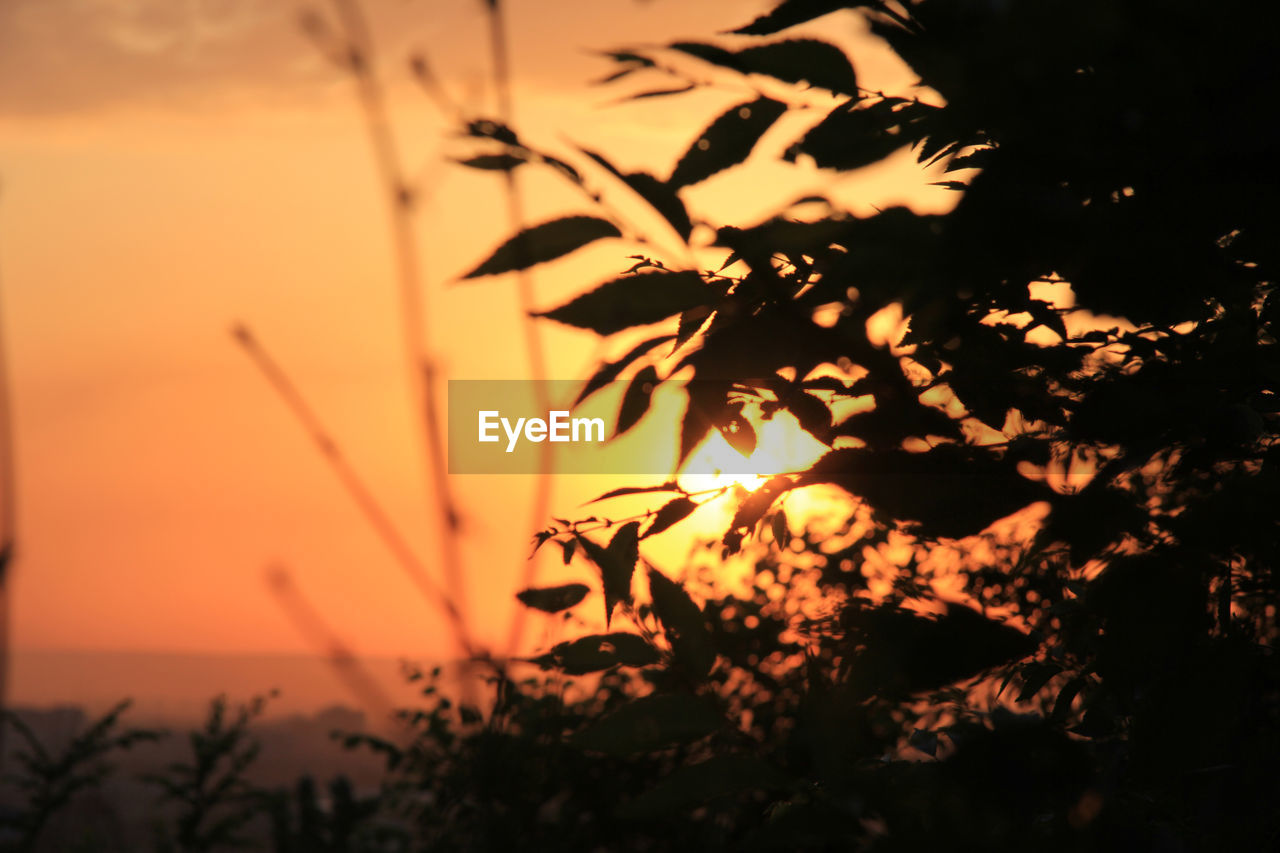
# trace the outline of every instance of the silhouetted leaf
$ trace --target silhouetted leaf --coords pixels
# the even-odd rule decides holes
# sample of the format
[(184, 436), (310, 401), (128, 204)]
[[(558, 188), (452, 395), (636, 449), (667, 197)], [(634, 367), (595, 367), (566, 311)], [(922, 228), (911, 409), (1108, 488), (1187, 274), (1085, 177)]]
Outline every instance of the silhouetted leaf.
[(722, 723), (721, 716), (704, 700), (692, 694), (652, 694), (632, 701), (598, 720), (572, 737), (569, 742), (582, 749), (621, 756), (650, 751), (699, 739), (718, 729)]
[(847, 396), (850, 394), (850, 389), (847, 383), (835, 377), (818, 377), (805, 381), (801, 384), (805, 389), (814, 390), (823, 390), (830, 391), (836, 394)]
[(532, 660), (545, 669), (557, 668), (569, 675), (579, 675), (606, 670), (618, 665), (638, 667), (646, 666), (659, 662), (660, 654), (640, 636), (623, 632), (614, 632), (601, 635), (592, 635), (556, 644), (547, 654)]
[(811, 394), (801, 391), (787, 396), (783, 403), (788, 411), (795, 416), (800, 426), (820, 441), (829, 444), (831, 439), (832, 421), (831, 413), (826, 403)]
[(936, 618), (922, 616), (892, 605), (874, 606), (860, 605), (847, 609), (841, 618), (850, 643), (850, 656), (846, 665), (856, 695), (903, 696), (948, 685), (1025, 656), (1035, 650), (1036, 642), (1025, 634), (962, 605), (948, 604), (946, 613)]
[(637, 423), (649, 409), (652, 395), (660, 382), (656, 369), (649, 365), (638, 371), (624, 393), (619, 412), (614, 438), (619, 437)]
[(938, 738), (937, 733), (929, 730), (920, 729), (913, 732), (909, 740), (909, 744), (913, 747), (928, 755), (936, 757), (938, 744)]
[(566, 162), (558, 158), (544, 154), (538, 154), (540, 161), (548, 165), (575, 184), (582, 186), (582, 177), (575, 168)]
[(940, 135), (935, 134), (921, 138), (917, 145), (917, 162), (924, 163), (930, 165), (948, 154), (953, 152), (959, 148), (959, 143)]
[(745, 73), (761, 73), (789, 83), (807, 82), (812, 86), (824, 88), (839, 94), (854, 95), (858, 92), (855, 72), (844, 52), (829, 43), (811, 39), (795, 39), (731, 51), (708, 44), (683, 42), (671, 44), (671, 48), (697, 57), (707, 62)]
[(640, 487), (623, 487), (611, 490), (586, 503), (592, 503), (616, 497), (646, 493), (657, 492), (675, 492), (682, 491), (673, 480), (658, 486)]
[(678, 812), (723, 797), (761, 790), (769, 791), (786, 787), (787, 777), (770, 763), (749, 755), (727, 754), (713, 757), (699, 763), (678, 768), (651, 788), (618, 808), (619, 816), (632, 819), (672, 817)]
[(713, 413), (723, 406), (724, 396), (711, 383), (693, 382), (687, 386), (689, 401), (681, 425), (678, 464), (682, 464), (713, 428)]
[(786, 106), (778, 101), (763, 97), (753, 101), (734, 106), (715, 119), (702, 133), (676, 165), (668, 182), (676, 188), (697, 183), (724, 169), (742, 162), (746, 159), (759, 139), (786, 110)]
[(1032, 315), (1034, 321), (1027, 328), (1032, 328), (1038, 325), (1042, 325), (1054, 332), (1065, 342), (1068, 338), (1068, 334), (1062, 314), (1050, 304), (1042, 300), (1036, 299), (1029, 299), (1027, 309)]
[(645, 172), (624, 173), (600, 154), (586, 149), (580, 149), (585, 154), (622, 181), (644, 200), (669, 223), (682, 239), (687, 241), (692, 231), (692, 224), (683, 202), (672, 187)]
[(840, 0), (784, 0), (772, 10), (749, 23), (731, 32), (744, 35), (770, 35), (837, 10), (869, 5), (865, 2), (840, 2)]
[(616, 62), (636, 65), (640, 67), (653, 67), (654, 63), (652, 59), (637, 53), (630, 51), (622, 50), (624, 51), (606, 51), (601, 54), (608, 57)]
[(658, 510), (649, 526), (645, 531), (641, 538), (652, 536), (664, 531), (685, 518), (698, 508), (698, 504), (686, 497), (680, 497), (671, 501)]
[(576, 537), (585, 554), (599, 567), (602, 576), (606, 613), (606, 625), (610, 624), (613, 610), (619, 602), (632, 602), (631, 586), (635, 565), (638, 559), (638, 533), (640, 522), (632, 521), (621, 526), (615, 533), (607, 547), (602, 547), (591, 539), (580, 535)]
[(685, 93), (694, 90), (696, 87), (693, 83), (686, 86), (649, 90), (627, 96), (626, 100), (637, 100), (654, 98)]
[(690, 271), (662, 271), (642, 272), (613, 279), (557, 308), (537, 314), (567, 325), (591, 330), (602, 336), (613, 334), (627, 328), (655, 323), (694, 306), (703, 304), (713, 297), (712, 292), (704, 286), (700, 274)]
[(552, 587), (526, 589), (516, 594), (518, 600), (526, 606), (549, 613), (556, 613), (570, 608), (581, 602), (589, 592), (589, 588), (580, 582)]
[(493, 139), (508, 145), (517, 146), (521, 145), (520, 141), (515, 133), (505, 124), (488, 119), (478, 119), (467, 123), (467, 134), (478, 138)]
[(1063, 671), (1061, 666), (1053, 663), (1045, 662), (1032, 662), (1024, 667), (1022, 671), (1023, 686), (1015, 700), (1020, 703), (1027, 701), (1032, 698), (1054, 677)]
[(684, 311), (680, 316), (675, 344), (673, 346), (673, 352), (677, 350), (691, 339), (704, 325), (714, 311), (710, 306), (702, 305)]
[(609, 83), (642, 69), (653, 67), (655, 63), (652, 59), (630, 51), (609, 51), (601, 54), (625, 66), (624, 67), (604, 77), (593, 82), (597, 85)]
[(524, 230), (504, 243), (486, 260), (461, 278), (469, 279), (520, 270), (558, 258), (599, 239), (622, 236), (616, 226), (606, 220), (591, 216), (570, 216), (544, 223)]
[[(593, 563), (599, 569), (602, 579), (602, 586), (608, 587), (611, 583), (617, 585), (617, 579), (621, 572), (606, 547), (600, 545), (586, 536), (579, 534), (575, 537), (584, 556)], [(617, 602), (606, 593), (605, 599), (606, 615), (606, 626), (611, 623), (612, 611)], [(612, 577), (614, 580), (605, 580)]]
[(845, 448), (831, 451), (819, 460), (800, 478), (800, 484), (830, 483), (866, 500), (877, 512), (894, 519), (919, 521), (924, 535), (960, 538), (979, 532), (992, 523), (1037, 500), (1049, 500), (1056, 494), (1044, 484), (1030, 481), (1017, 472), (1016, 463), (980, 449), (943, 444), (921, 454), (889, 449)]
[(746, 49), (738, 53), (738, 59), (747, 69), (793, 83), (807, 82), (811, 86), (824, 88), (838, 94), (856, 95), (858, 90), (855, 72), (844, 52), (831, 44), (813, 39), (795, 39)]
[(810, 155), (819, 167), (852, 170), (877, 162), (915, 140), (909, 129), (911, 124), (931, 108), (921, 104), (884, 99), (867, 105), (852, 99), (833, 110), (785, 153), (785, 159), (793, 163), (799, 154)]
[(996, 153), (994, 148), (982, 148), (971, 152), (955, 157), (948, 163), (946, 168), (947, 172), (973, 168), (984, 168), (991, 162), (991, 158)]
[(592, 85), (602, 85), (617, 81), (641, 69), (643, 66), (634, 65), (625, 67), (592, 81)]
[(794, 484), (791, 478), (783, 475), (778, 475), (771, 478), (761, 486), (750, 493), (737, 509), (723, 541), (732, 553), (739, 549), (745, 534), (756, 526), (769, 510), (773, 503), (780, 495), (793, 488)]
[(771, 522), (771, 532), (775, 542), (779, 548), (786, 548), (790, 541), (791, 535), (787, 517), (785, 511), (780, 507), (774, 513)]
[(1053, 720), (1060, 722), (1065, 721), (1071, 711), (1074, 700), (1089, 683), (1087, 678), (1083, 676), (1078, 676), (1068, 681), (1059, 692), (1050, 715)]
[(672, 581), (656, 569), (650, 568), (648, 574), (654, 612), (666, 630), (677, 660), (695, 675), (704, 676), (710, 671), (715, 662), (716, 654), (707, 628), (704, 614), (680, 584)]
[(755, 450), (757, 441), (754, 429), (746, 418), (739, 414), (734, 416), (719, 428), (726, 441), (737, 451), (745, 457), (749, 457)]
[(554, 535), (554, 531), (548, 530), (543, 530), (535, 533), (533, 538), (535, 543), (530, 556), (532, 558), (541, 548), (545, 544), (552, 539)]
[(715, 45), (693, 42), (679, 42), (668, 45), (670, 49), (676, 50), (698, 58), (709, 63), (730, 67), (737, 68), (735, 52)]
[(673, 335), (663, 335), (645, 340), (614, 362), (605, 362), (586, 384), (574, 402), (575, 407), (592, 394), (614, 381), (629, 364), (655, 347), (665, 342), (673, 339)]
[(494, 154), (492, 155), (481, 155), (470, 158), (455, 160), (461, 165), (474, 169), (496, 171), (509, 171), (527, 162), (526, 159), (509, 154)]

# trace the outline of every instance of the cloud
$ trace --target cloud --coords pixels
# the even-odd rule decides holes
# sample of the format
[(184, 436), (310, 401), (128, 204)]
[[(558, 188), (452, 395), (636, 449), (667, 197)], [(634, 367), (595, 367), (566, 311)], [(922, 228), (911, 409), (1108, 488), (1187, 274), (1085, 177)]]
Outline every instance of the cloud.
[(0, 116), (36, 116), (90, 111), (127, 103), (174, 108), (218, 94), (258, 89), (267, 91), (296, 81), (313, 49), (299, 36), (288, 4), (248, 0), (10, 0), (0, 5)]
[[(306, 8), (333, 22), (333, 2), (323, 0), (0, 0), (0, 118), (99, 115), (124, 107), (176, 112), (199, 110), (212, 103), (284, 105), (312, 102), (344, 76), (302, 32), (299, 15)], [(701, 0), (696, 5), (674, 0), (657, 5), (624, 0), (533, 0), (505, 5), (516, 87), (550, 91), (578, 90), (578, 97), (602, 99), (613, 95), (581, 92), (585, 82), (611, 69), (593, 51), (633, 43), (661, 43), (677, 32), (708, 34), (751, 15), (763, 0)], [(492, 70), (485, 6), (480, 0), (360, 0), (372, 25), (386, 78), (409, 86), (408, 57), (424, 49), (434, 70), (457, 97), (480, 106), (489, 101)]]

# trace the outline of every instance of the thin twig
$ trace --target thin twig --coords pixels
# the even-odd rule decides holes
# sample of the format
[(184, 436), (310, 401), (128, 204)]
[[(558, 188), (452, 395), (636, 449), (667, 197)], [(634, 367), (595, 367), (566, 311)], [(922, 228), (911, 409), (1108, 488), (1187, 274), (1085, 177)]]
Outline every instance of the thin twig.
[(398, 564), (428, 602), (442, 611), (452, 625), (456, 642), (468, 657), (475, 656), (465, 619), (445, 589), (435, 582), (362, 479), (355, 471), (314, 412), (284, 372), (265, 350), (247, 327), (241, 325), (233, 328), (233, 336), (261, 371), (270, 384), (294, 414), (375, 532), (390, 551)]
[[(533, 316), (535, 306), (533, 279), (526, 265), (517, 272), (517, 293), (530, 376), (534, 383), (535, 403), (541, 411), (551, 410), (550, 392), (545, 383), (547, 376), (546, 361), (539, 327)], [(509, 49), (506, 32), (505, 17), (501, 0), (486, 0), (490, 29), (490, 40), (499, 122), (511, 127), (513, 115)], [(536, 529), (550, 512), (554, 452), (551, 443), (544, 443), (540, 446), (538, 475), (534, 487), (530, 527)], [(504, 171), (504, 185), (509, 228), (516, 234), (524, 227), (523, 199), (515, 169)], [(526, 613), (524, 608), (517, 608), (511, 623), (506, 646), (507, 657), (513, 656), (517, 650), (524, 628)], [(526, 561), (522, 575), (521, 588), (531, 587), (536, 579), (538, 564), (536, 557)]]
[(3, 713), (7, 708), (10, 655), (10, 602), (8, 592), (8, 575), (12, 567), (16, 540), (16, 497), (9, 374), (3, 312), (0, 303), (0, 768), (4, 761), (6, 717)]
[(414, 188), (407, 183), (401, 157), (390, 124), (383, 88), (376, 75), (376, 59), (370, 30), (356, 0), (333, 0), (348, 42), (347, 65), (357, 84), (357, 91), (377, 168), (386, 192), (399, 288), (404, 341), (411, 381), (416, 392), (425, 445), (426, 479), (433, 493), (438, 510), (441, 530), (438, 540), (445, 579), (459, 620), (465, 620), (467, 600), (459, 539), (460, 519), (448, 475), (444, 441), (438, 409), (438, 372), (430, 356), (425, 323), (426, 295), (422, 282), (421, 262), (412, 229), (412, 212), (415, 200)]
[(354, 697), (383, 722), (391, 718), (394, 712), (394, 703), (365, 666), (327, 624), (301, 593), (288, 570), (282, 565), (271, 565), (265, 571), (266, 582), (283, 610), (307, 641), (315, 648), (323, 653), (337, 675)]

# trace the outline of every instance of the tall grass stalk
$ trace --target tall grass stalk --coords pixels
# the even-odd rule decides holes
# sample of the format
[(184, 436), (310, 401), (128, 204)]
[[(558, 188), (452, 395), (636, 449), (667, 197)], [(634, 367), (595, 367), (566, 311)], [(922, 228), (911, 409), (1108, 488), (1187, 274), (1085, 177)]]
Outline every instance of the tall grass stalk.
[(322, 652), (337, 676), (352, 695), (384, 724), (394, 714), (394, 703), (347, 644), (342, 640), (304, 596), (286, 567), (276, 564), (268, 567), (265, 572), (266, 582), (282, 609), (309, 643)]
[(457, 645), (469, 657), (476, 656), (476, 649), (471, 639), (466, 620), (448, 592), (434, 580), (364, 481), (357, 473), (318, 417), (293, 383), (247, 327), (240, 325), (233, 328), (233, 336), (296, 417), (367, 521), (391, 553), (397, 563), (428, 602), (441, 610), (449, 622)]
[[(539, 411), (551, 411), (552, 403), (545, 381), (548, 377), (545, 351), (539, 326), (533, 315), (535, 308), (534, 281), (526, 264), (516, 272), (517, 293), (530, 380), (534, 382), (535, 404)], [(485, 0), (489, 24), (490, 44), (498, 120), (509, 128), (512, 124), (514, 109), (510, 69), (510, 54), (504, 7), (501, 0)], [(534, 483), (528, 530), (533, 531), (541, 528), (550, 512), (554, 464), (554, 448), (549, 442), (540, 444), (538, 473)], [(524, 228), (524, 204), (517, 169), (503, 171), (504, 191), (510, 233), (518, 233)], [(513, 615), (505, 647), (507, 657), (515, 656), (524, 630), (527, 608), (517, 607)], [(536, 579), (539, 558), (537, 552), (525, 564), (520, 588), (532, 587)]]
[[(372, 34), (362, 10), (356, 0), (332, 0), (342, 31), (342, 43), (336, 57), (353, 78), (374, 160), (385, 195), (397, 278), (406, 358), (411, 383), (416, 397), (425, 449), (425, 480), (437, 510), (439, 556), (458, 637), (466, 636), (467, 599), (460, 541), (461, 520), (448, 476), (442, 422), (439, 412), (439, 375), (429, 349), (426, 292), (422, 282), (422, 263), (413, 227), (415, 193), (406, 176), (402, 158), (389, 119), (384, 88), (378, 76)], [(314, 35), (323, 36), (320, 18), (306, 18), (303, 23)], [(471, 657), (475, 651), (469, 644), (463, 650)]]
[(16, 534), (16, 496), (9, 373), (3, 304), (0, 300), (0, 768), (3, 767), (6, 743), (5, 732), (7, 719), (4, 712), (7, 708), (10, 655), (10, 621), (9, 576), (15, 552)]

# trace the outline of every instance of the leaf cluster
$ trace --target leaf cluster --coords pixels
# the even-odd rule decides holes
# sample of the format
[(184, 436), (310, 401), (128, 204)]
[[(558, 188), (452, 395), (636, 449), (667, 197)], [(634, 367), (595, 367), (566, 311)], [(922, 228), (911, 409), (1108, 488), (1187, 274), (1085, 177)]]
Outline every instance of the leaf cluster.
[[(586, 560), (599, 575), (608, 619), (621, 607), (649, 655), (623, 655), (608, 634), (586, 639), (589, 662), (570, 661), (571, 639), (538, 661), (559, 672), (636, 670), (653, 688), (617, 711), (567, 739), (589, 752), (637, 730), (686, 743), (701, 713), (679, 703), (716, 699), (727, 730), (749, 731), (763, 708), (742, 699), (770, 679), (799, 678), (775, 717), (791, 736), (745, 744), (708, 734), (631, 812), (689, 819), (727, 797), (796, 845), (905, 847), (951, 839), (973, 848), (1095, 849), (1180, 841), (1188, 850), (1266, 845), (1278, 829), (1265, 804), (1279, 793), (1266, 768), (1278, 757), (1276, 633), (1280, 379), (1272, 162), (1277, 138), (1262, 126), (1279, 99), (1277, 57), (1264, 38), (1277, 13), (1238, 1), (1211, 11), (1191, 3), (1026, 2), (832, 3), (788, 0), (734, 33), (762, 41), (620, 49), (611, 81), (662, 72), (687, 85), (639, 94), (656, 98), (727, 81), (757, 92), (711, 119), (663, 180), (624, 172), (593, 151), (587, 158), (633, 190), (683, 241), (680, 266), (651, 250), (629, 271), (542, 316), (603, 335), (651, 335), (585, 383), (582, 399), (631, 371), (616, 434), (638, 423), (659, 383), (680, 383), (688, 402), (679, 427), (679, 462), (715, 431), (749, 458), (760, 420), (785, 414), (830, 450), (810, 468), (778, 475), (740, 500), (720, 544), (727, 551), (766, 548), (812, 561), (822, 618), (783, 620), (755, 657), (735, 658), (731, 638), (747, 627), (647, 563), (641, 540), (690, 516), (698, 502), (679, 492), (638, 520), (562, 523), (537, 535)], [(838, 177), (911, 147), (921, 165), (944, 170), (957, 204), (945, 215), (892, 207), (857, 217), (812, 194), (759, 223), (707, 223), (691, 207), (690, 187), (767, 153), (760, 139), (791, 127), (784, 114), (816, 110), (823, 114), (775, 151), (784, 163), (808, 162)], [(778, 33), (853, 8), (920, 78), (918, 88), (893, 95), (860, 88), (854, 62), (830, 45)], [(798, 538), (780, 508), (792, 492), (839, 488), (856, 511), (845, 543)], [(949, 558), (966, 603), (945, 602), (929, 584)], [(645, 236), (610, 212), (606, 195), (595, 213), (642, 246)], [(887, 340), (872, 328), (892, 313), (905, 321)], [(692, 242), (686, 222), (710, 226), (712, 245)], [(714, 249), (722, 260), (714, 271), (687, 262)], [(653, 759), (672, 747), (660, 737), (637, 751)], [(616, 527), (606, 545), (584, 533)]]

